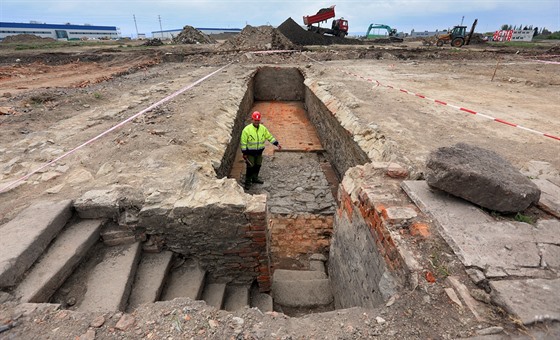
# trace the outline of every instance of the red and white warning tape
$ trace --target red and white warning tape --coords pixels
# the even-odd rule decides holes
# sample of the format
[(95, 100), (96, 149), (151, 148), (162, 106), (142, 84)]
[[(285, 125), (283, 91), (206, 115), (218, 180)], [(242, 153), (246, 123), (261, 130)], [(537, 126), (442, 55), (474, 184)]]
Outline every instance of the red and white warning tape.
[[(419, 98), (434, 102), (434, 103), (450, 107), (460, 111), (466, 112), (475, 115), (500, 123), (525, 130), (529, 132), (560, 141), (560, 137), (547, 133), (545, 133), (532, 129), (526, 127), (484, 114), (480, 112), (448, 103), (444, 101), (439, 100), (430, 98), (423, 95), (412, 92), (405, 89), (401, 89), (390, 85), (386, 85), (376, 80), (370, 78), (366, 78), (360, 75), (338, 68), (336, 69), (346, 74), (351, 75), (358, 78), (371, 83), (376, 83), (377, 86), (381, 86), (400, 91), (401, 92), (412, 95)], [(306, 55), (304, 56), (313, 61), (320, 64), (327, 66), (328, 65), (320, 61), (314, 59)]]
[(90, 144), (111, 132), (119, 128), (145, 113), (150, 111), (164, 103), (170, 100), (199, 84), (232, 64), (232, 62), (199, 79), (191, 84), (184, 87), (162, 99), (114, 126), (94, 137), (51, 161), (22, 177), (10, 183), (6, 186), (0, 189), (0, 194), (17, 184), (28, 179), (29, 177), (45, 168), (54, 164), (60, 160), (74, 153), (80, 149)]

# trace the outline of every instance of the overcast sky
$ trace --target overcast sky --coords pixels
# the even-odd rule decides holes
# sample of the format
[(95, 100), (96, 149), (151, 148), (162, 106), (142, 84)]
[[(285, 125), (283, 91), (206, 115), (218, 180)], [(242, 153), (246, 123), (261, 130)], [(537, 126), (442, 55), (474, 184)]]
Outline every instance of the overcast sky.
[(35, 21), (57, 24), (65, 23), (115, 26), (119, 27), (123, 36), (137, 36), (133, 14), (136, 18), (138, 32), (150, 35), (152, 31), (160, 31), (160, 17), (162, 30), (179, 29), (186, 25), (197, 27), (232, 28), (242, 28), (248, 24), (253, 26), (268, 25), (278, 26), (290, 17), (298, 23), (303, 25), (302, 16), (316, 13), (320, 8), (336, 5), (336, 15), (349, 20), (350, 33), (364, 33), (370, 23), (381, 23), (408, 33), (413, 29), (417, 31), (448, 29), (463, 22), (469, 28), (473, 21), (478, 18), (477, 32), (487, 32), (499, 29), (502, 24), (521, 25), (532, 25), (540, 28), (545, 27), (552, 31), (560, 31), (560, 0), (431, 0), (337, 0), (323, 1), (289, 0), (280, 1), (270, 0), (162, 0), (140, 1), (108, 0), (0, 0), (0, 22), (24, 22)]

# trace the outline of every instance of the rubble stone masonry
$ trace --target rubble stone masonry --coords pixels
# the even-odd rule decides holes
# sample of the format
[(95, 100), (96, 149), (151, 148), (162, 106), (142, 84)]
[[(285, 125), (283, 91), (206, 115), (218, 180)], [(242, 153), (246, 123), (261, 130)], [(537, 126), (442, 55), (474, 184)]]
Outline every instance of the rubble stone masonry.
[(388, 164), (368, 163), (363, 166), (358, 166), (348, 171), (339, 189), (339, 207), (335, 217), (332, 243), (329, 255), (329, 274), (334, 295), (336, 308), (345, 308), (360, 306), (374, 308), (385, 301), (398, 290), (399, 286), (415, 284), (420, 267), (401, 242), (398, 230), (409, 227), (416, 219), (417, 213), (414, 207), (400, 196), (399, 180), (388, 178)]

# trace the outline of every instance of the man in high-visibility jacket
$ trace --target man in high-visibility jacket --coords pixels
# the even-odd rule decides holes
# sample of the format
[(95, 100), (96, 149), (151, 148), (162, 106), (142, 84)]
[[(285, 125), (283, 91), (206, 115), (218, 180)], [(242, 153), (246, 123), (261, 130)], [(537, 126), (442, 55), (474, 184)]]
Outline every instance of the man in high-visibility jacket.
[(263, 158), (262, 154), (265, 148), (265, 141), (267, 140), (281, 150), (281, 146), (277, 140), (273, 136), (264, 125), (260, 124), (261, 118), (261, 113), (257, 111), (252, 113), (252, 118), (253, 122), (244, 128), (241, 134), (241, 141), (240, 145), (246, 165), (245, 189), (249, 189), (252, 183), (260, 184), (264, 183), (258, 176), (262, 164)]

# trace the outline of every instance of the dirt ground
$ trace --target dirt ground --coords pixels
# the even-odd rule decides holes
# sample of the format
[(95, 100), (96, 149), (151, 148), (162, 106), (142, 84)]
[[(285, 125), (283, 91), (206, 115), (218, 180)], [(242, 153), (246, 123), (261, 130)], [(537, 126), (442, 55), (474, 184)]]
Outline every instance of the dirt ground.
[[(461, 49), (423, 47), (418, 42), (387, 46), (317, 46), (290, 53), (248, 56), (244, 51), (224, 50), (221, 45), (165, 46), (154, 48), (120, 47), (20, 51), (5, 46), (0, 49), (0, 189), (179, 89), (230, 63), (224, 70), (168, 102), (138, 118), (0, 194), (0, 223), (6, 222), (31, 202), (42, 199), (78, 198), (89, 189), (111, 185), (124, 185), (137, 188), (146, 197), (155, 193), (176, 191), (176, 176), (187, 176), (193, 167), (212, 176), (212, 162), (219, 161), (214, 145), (226, 142), (217, 127), (231, 102), (257, 67), (263, 65), (299, 67), (306, 76), (356, 113), (360, 123), (382, 133), (391, 152), (379, 158), (399, 161), (408, 167), (413, 177), (421, 178), (427, 154), (435, 148), (460, 142), (470, 142), (496, 151), (533, 177), (558, 178), (560, 166), (560, 141), (442, 105), (399, 91), (403, 89), (555, 136), (560, 136), (559, 65), (542, 61), (559, 62), (557, 45), (544, 45), (538, 48), (465, 47)], [(393, 304), (372, 311), (356, 308), (297, 318), (250, 309), (233, 314), (215, 310), (201, 303), (181, 300), (160, 303), (135, 311), (132, 326), (117, 325), (122, 313), (98, 315), (20, 307), (7, 303), (0, 305), (0, 325), (15, 321), (15, 329), (0, 335), (2, 339), (34, 338), (55, 339), (76, 337), (106, 339), (157, 339), (190, 338), (233, 339), (357, 339), (365, 338), (446, 339), (476, 336), (478, 331), (494, 326), (504, 328), (499, 336), (553, 338), (559, 335), (557, 325), (539, 324), (528, 331), (496, 306), (485, 306), (486, 321), (478, 322), (469, 311), (450, 302), (443, 292), (444, 282), (431, 283), (424, 280), (415, 289), (397, 295)], [(416, 246), (428, 259), (435, 249), (443, 256), (449, 270), (458, 275), (465, 274), (440, 239), (436, 237)], [(103, 324), (90, 326), (102, 316)]]

